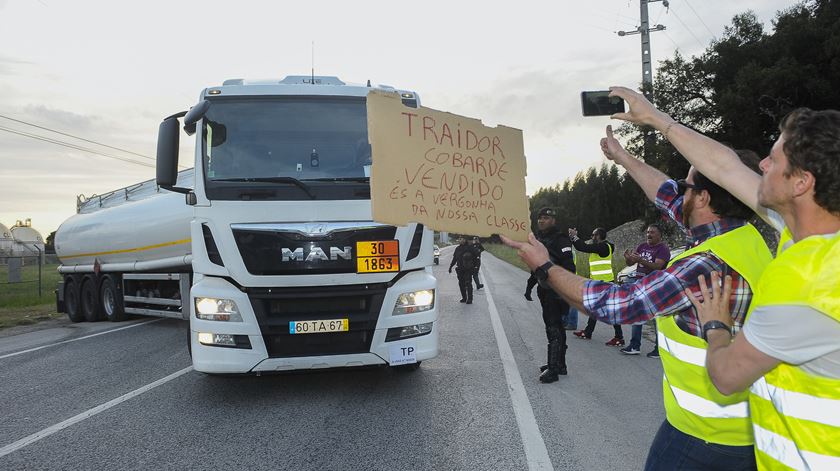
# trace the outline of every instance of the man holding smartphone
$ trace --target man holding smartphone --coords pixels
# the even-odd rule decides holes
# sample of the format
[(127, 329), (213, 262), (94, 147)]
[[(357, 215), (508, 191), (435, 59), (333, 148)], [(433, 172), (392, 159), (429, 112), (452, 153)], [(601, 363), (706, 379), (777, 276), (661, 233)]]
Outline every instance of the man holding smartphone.
[[(633, 324), (656, 317), (659, 331), (659, 344), (663, 367), (663, 394), (666, 418), (653, 440), (645, 467), (647, 471), (682, 469), (727, 470), (752, 470), (756, 465), (746, 392), (727, 396), (719, 393), (711, 383), (703, 361), (706, 346), (702, 325), (685, 289), (699, 290), (698, 276), (719, 272), (731, 275), (731, 323), (738, 327), (743, 323), (753, 296), (753, 288), (772, 257), (757, 229), (746, 222), (754, 213), (729, 193), (692, 168), (684, 180), (674, 181), (658, 170), (633, 157), (622, 148), (609, 128), (600, 146), (606, 157), (623, 166), (649, 199), (686, 231), (691, 244), (688, 250), (671, 261), (665, 269), (653, 272), (634, 283), (616, 285), (583, 278), (552, 267), (544, 247), (531, 235), (527, 244), (501, 237), (505, 243), (519, 250), (520, 256), (555, 291), (581, 311), (604, 322)], [(743, 153), (740, 158), (749, 159), (751, 154)]]

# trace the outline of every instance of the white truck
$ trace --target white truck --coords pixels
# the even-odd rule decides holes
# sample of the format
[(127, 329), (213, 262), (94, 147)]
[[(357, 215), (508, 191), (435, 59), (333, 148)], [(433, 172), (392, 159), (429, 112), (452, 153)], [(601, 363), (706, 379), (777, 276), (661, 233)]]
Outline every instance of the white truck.
[[(433, 232), (419, 224), (397, 227), (372, 221), (370, 189), (371, 148), (368, 139), (366, 96), (373, 88), (399, 94), (406, 107), (419, 106), (416, 93), (385, 86), (351, 85), (327, 76), (290, 76), (278, 81), (229, 80), (203, 91), (197, 106), (164, 119), (158, 135), (157, 178), (91, 198), (78, 198), (78, 211), (57, 230), (55, 244), (63, 277), (56, 292), (58, 309), (74, 321), (123, 320), (128, 313), (190, 319), (188, 344), (195, 370), (211, 373), (257, 373), (289, 370), (388, 364), (412, 369), (438, 354), (436, 281), (432, 273)], [(186, 134), (195, 134), (194, 168), (177, 172), (181, 117)]]

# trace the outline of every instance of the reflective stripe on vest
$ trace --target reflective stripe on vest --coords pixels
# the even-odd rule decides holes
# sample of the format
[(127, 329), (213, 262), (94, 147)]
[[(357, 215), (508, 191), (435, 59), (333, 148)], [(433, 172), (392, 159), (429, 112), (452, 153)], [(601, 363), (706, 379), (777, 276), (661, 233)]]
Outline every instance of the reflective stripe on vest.
[[(705, 367), (707, 343), (702, 339), (685, 332), (677, 325), (674, 315), (657, 317), (659, 346), (663, 367), (663, 396), (667, 418), (670, 424), (682, 432), (707, 442), (733, 446), (753, 445), (752, 427), (749, 417), (748, 391), (727, 396), (720, 393), (712, 383)], [(746, 279), (751, 286), (757, 283), (761, 273), (771, 258), (770, 252), (757, 230), (748, 224), (742, 227), (712, 238), (676, 257), (669, 265), (687, 256), (710, 251)]]
[(819, 454), (798, 449), (796, 445), (792, 440), (755, 425), (754, 429), (755, 443), (758, 450), (757, 459), (760, 469), (777, 469), (778, 465), (768, 462), (763, 455), (767, 455), (776, 461), (796, 470), (840, 470), (840, 457)]
[(613, 248), (608, 243), (609, 253), (606, 257), (602, 257), (595, 253), (590, 253), (589, 258), (590, 278), (594, 280), (607, 281), (614, 281), (614, 274), (612, 268), (612, 253)]
[[(750, 390), (750, 408), (757, 448), (756, 459), (759, 469), (779, 469), (785, 467), (806, 470), (840, 470), (840, 379), (814, 375), (795, 365), (781, 363), (753, 384)], [(840, 322), (840, 252), (840, 233), (830, 237), (812, 236), (795, 243), (783, 250), (762, 275), (753, 304), (757, 307), (773, 307), (794, 305), (810, 307)]]
[[(748, 401), (742, 401), (729, 405), (723, 406), (702, 397), (676, 387), (669, 386), (679, 404), (682, 408), (702, 417), (723, 419), (732, 418), (747, 418), (749, 415)], [(667, 377), (663, 377), (663, 381), (667, 381)]]

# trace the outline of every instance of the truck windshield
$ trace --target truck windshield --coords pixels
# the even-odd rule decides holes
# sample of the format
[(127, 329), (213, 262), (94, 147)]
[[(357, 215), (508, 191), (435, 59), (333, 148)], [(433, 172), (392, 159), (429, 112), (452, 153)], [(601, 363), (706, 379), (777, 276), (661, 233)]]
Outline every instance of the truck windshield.
[(368, 189), (371, 153), (367, 132), (365, 97), (297, 97), (214, 99), (203, 120), (202, 147), (206, 188), (209, 199), (234, 199), (253, 198), (256, 193), (263, 199), (356, 199), (369, 196)]

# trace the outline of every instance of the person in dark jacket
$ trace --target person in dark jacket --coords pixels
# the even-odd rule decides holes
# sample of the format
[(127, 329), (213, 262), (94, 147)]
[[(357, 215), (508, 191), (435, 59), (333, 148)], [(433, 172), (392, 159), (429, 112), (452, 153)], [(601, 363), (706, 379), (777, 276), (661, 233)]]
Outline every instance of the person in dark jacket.
[[(569, 236), (573, 242), (575, 250), (590, 254), (590, 278), (607, 282), (614, 282), (614, 275), (611, 264), (611, 259), (614, 252), (614, 245), (606, 240), (607, 232), (604, 228), (596, 228), (592, 234), (592, 240), (588, 243), (578, 237), (576, 229), (572, 228), (569, 232)], [(615, 336), (605, 344), (608, 346), (625, 346), (621, 324), (613, 324)], [(589, 340), (592, 336), (597, 321), (591, 316), (584, 330), (573, 332), (579, 338)]]
[(448, 271), (451, 273), (454, 266), (455, 267), (461, 293), (462, 297), (460, 303), (472, 304), (473, 298), (472, 275), (476, 268), (476, 260), (475, 251), (467, 243), (465, 238), (462, 237), (458, 239), (459, 245), (455, 248), (450, 266)]
[[(567, 375), (567, 366), (565, 360), (566, 348), (566, 334), (563, 324), (569, 309), (569, 305), (551, 289), (540, 284), (536, 290), (540, 301), (548, 340), (547, 353), (547, 364), (541, 367), (540, 382), (549, 383), (557, 381), (560, 375)], [(572, 254), (572, 244), (567, 235), (557, 229), (554, 209), (548, 208), (541, 208), (538, 213), (537, 223), (539, 231), (538, 239), (548, 248), (552, 262), (572, 272), (576, 271)], [(532, 273), (526, 293), (526, 299), (530, 300), (530, 289), (539, 277)]]
[(473, 237), (470, 242), (470, 246), (473, 250), (475, 255), (476, 267), (472, 274), (472, 278), (475, 284), (475, 289), (478, 290), (482, 289), (484, 285), (479, 282), (478, 272), (479, 272), (481, 264), (481, 253), (486, 250), (481, 243), (478, 237)]

